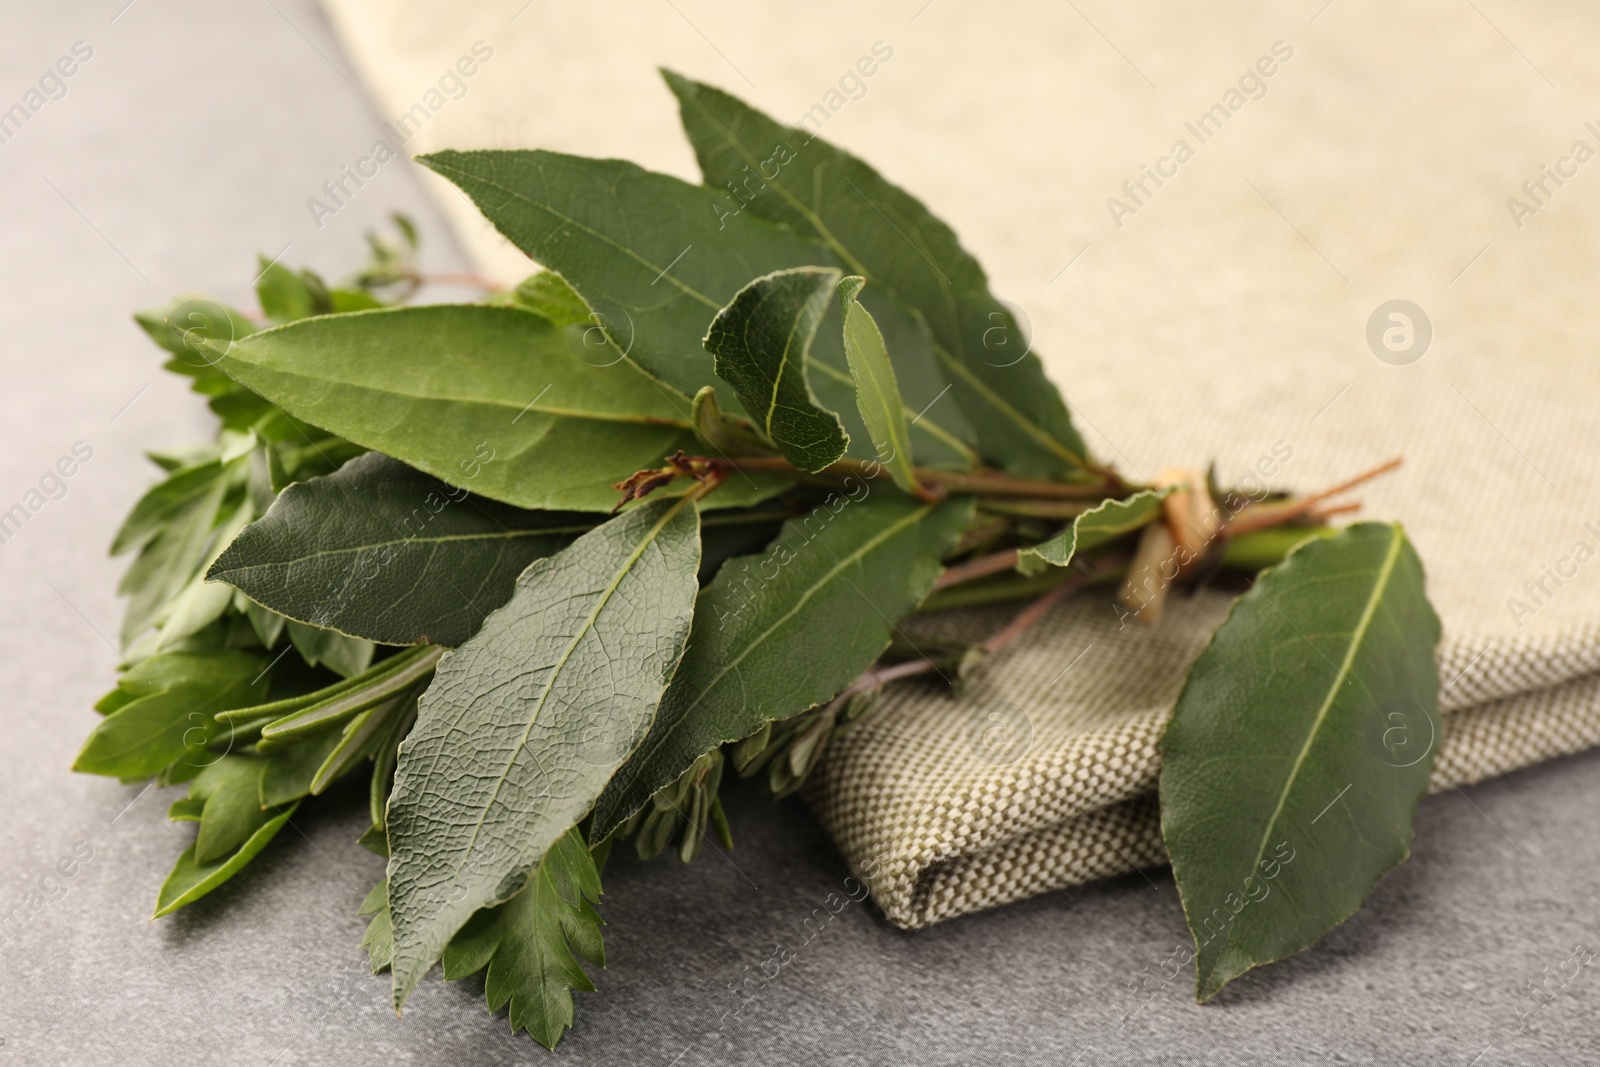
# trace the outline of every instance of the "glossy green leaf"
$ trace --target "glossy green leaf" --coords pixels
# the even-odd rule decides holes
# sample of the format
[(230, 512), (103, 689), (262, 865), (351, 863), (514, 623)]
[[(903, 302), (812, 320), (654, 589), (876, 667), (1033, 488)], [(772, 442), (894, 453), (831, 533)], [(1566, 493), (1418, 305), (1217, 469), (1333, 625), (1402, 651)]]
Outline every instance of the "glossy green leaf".
[(386, 644), (432, 643), (455, 647), (475, 633), (486, 615), (507, 600), (516, 578), (531, 562), (560, 550), (599, 521), (593, 513), (528, 511), (475, 496), (379, 453), (368, 453), (346, 464), (337, 473), (288, 486), (264, 516), (237, 536), (208, 573), (208, 578), (229, 583), (273, 611), (305, 623)]
[[(536, 315), (514, 308), (443, 304), (320, 317), (261, 332), (233, 345), (218, 363), (225, 371), (299, 418), (482, 496), (527, 508), (609, 511), (619, 499), (611, 485), (639, 470), (657, 466), (676, 449), (696, 450), (687, 398), (674, 396), (627, 363), (587, 350), (584, 327), (558, 328)], [(721, 507), (754, 502), (785, 487), (781, 479), (729, 485)]]
[(972, 515), (969, 500), (930, 505), (858, 482), (848, 496), (835, 494), (807, 515), (791, 521), (763, 554), (730, 560), (698, 596), (690, 645), (645, 742), (615, 775), (596, 806), (590, 841), (600, 842), (713, 747), (749, 736), (769, 721), (786, 719), (832, 697), (864, 671), (888, 647), (894, 626), (926, 596), (942, 569), (940, 560)]
[(668, 72), (665, 79), (679, 99), (682, 119), (709, 187), (739, 189), (738, 196), (720, 193), (726, 210), (776, 221), (823, 243), (848, 271), (864, 276), (924, 319), (935, 343), (935, 354), (956, 398), (977, 433), (981, 453), (1010, 470), (1030, 474), (1074, 474), (1084, 466), (1086, 451), (1060, 396), (1009, 310), (991, 295), (983, 269), (945, 223), (863, 161), (803, 131), (785, 127), (726, 93)]
[(1077, 552), (1089, 550), (1143, 527), (1161, 514), (1162, 502), (1171, 489), (1142, 491), (1122, 500), (1108, 499), (1073, 519), (1066, 529), (1051, 539), (1019, 551), (1016, 569), (1024, 575), (1037, 575), (1052, 566), (1063, 567), (1069, 564)]
[(234, 853), (217, 862), (203, 864), (196, 861), (194, 845), (183, 852), (159, 891), (157, 906), (152, 918), (162, 917), (202, 897), (225, 882), (251, 861), (272, 839), (298, 808), (297, 803), (272, 818), (255, 831)]
[(1304, 949), (1355, 912), (1381, 876), (1409, 855), (1413, 814), (1427, 787), (1439, 732), (1435, 651), (1441, 626), (1425, 595), (1422, 565), (1398, 524), (1361, 523), (1331, 538), (1306, 542), (1244, 595), (1194, 664), (1163, 741), (1160, 792), (1163, 833), (1187, 919), (1197, 943), (1197, 998), (1204, 1001), (1245, 971)]
[(575, 1017), (571, 990), (592, 991), (595, 987), (578, 958), (604, 967), (602, 923), (593, 906), (601, 894), (600, 876), (580, 833), (574, 828), (560, 837), (545, 854), (529, 883), (507, 902), (475, 914), (444, 950), (441, 961), (446, 980), (463, 978), (486, 968), (485, 993), (491, 1011), (507, 1007), (512, 1033), (524, 1029), (543, 1046), (553, 1049)]
[(415, 726), (401, 748), (388, 812), (390, 897), (395, 931), (394, 998), (397, 1009), (472, 912), (508, 899), (524, 885), (547, 848), (587, 813), (614, 770), (644, 737), (688, 638), (699, 558), (699, 519), (692, 499), (650, 501), (585, 534), (561, 553), (530, 565), (506, 606), (491, 614), (477, 634), (441, 661), (434, 683), (420, 702)]
[(218, 710), (258, 703), (265, 693), (267, 660), (253, 653), (231, 652), (212, 655), (174, 652), (138, 662), (128, 671), (141, 695), (116, 709), (93, 728), (72, 766), (74, 770), (131, 779), (148, 777), (177, 760), (202, 752), (219, 729), (213, 717)]
[(913, 468), (913, 447), (895, 370), (877, 323), (858, 298), (865, 283), (861, 277), (854, 276), (841, 280), (838, 287), (843, 308), (843, 343), (853, 378), (858, 408), (873, 442), (877, 459), (890, 473), (895, 482), (904, 492), (915, 493), (918, 488)]
[(843, 456), (850, 441), (837, 415), (819, 407), (806, 376), (810, 348), (841, 272), (831, 268), (804, 267), (775, 272), (750, 282), (713, 320), (703, 344), (713, 354), (716, 374), (729, 384), (761, 433), (795, 466), (805, 471), (820, 471)]
[(715, 382), (711, 359), (700, 344), (713, 317), (753, 278), (787, 267), (832, 263), (826, 250), (751, 215), (729, 210), (726, 195), (618, 160), (590, 159), (543, 151), (445, 151), (418, 157), (418, 161), (461, 187), (500, 232), (534, 260), (558, 272), (593, 310), (600, 328), (583, 331), (590, 340), (604, 334), (619, 353), (688, 396)]

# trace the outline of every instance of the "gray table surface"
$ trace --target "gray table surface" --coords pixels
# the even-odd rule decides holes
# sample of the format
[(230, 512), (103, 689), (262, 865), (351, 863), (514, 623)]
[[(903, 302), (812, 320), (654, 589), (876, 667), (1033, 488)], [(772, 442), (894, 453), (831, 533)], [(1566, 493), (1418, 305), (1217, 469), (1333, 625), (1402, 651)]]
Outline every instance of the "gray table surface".
[[(94, 55), (0, 152), (3, 387), (0, 391), (0, 511), (18, 501), (74, 442), (88, 442), (94, 455), (0, 552), (0, 725), (0, 912), (24, 917), (0, 935), (0, 1063), (544, 1063), (547, 1054), (485, 1011), (478, 982), (426, 982), (398, 1022), (388, 1007), (388, 981), (366, 974), (355, 910), (382, 863), (358, 846), (360, 804), (303, 816), (234, 883), (174, 917), (147, 922), (157, 887), (193, 830), (164, 820), (168, 797), (66, 770), (114, 673), (120, 565), (104, 546), (152, 471), (140, 452), (206, 434), (208, 417), (128, 319), (128, 311), (198, 288), (246, 304), (256, 251), (339, 274), (362, 256), (362, 231), (396, 207), (420, 220), (431, 270), (458, 270), (463, 263), (411, 173), (394, 165), (319, 230), (304, 201), (371, 143), (379, 125), (319, 11), (307, 0), (215, 5), (186, 0), (9, 5), (0, 21), (0, 108), (80, 39)], [(604, 901), (610, 963), (558, 1055), (569, 1064), (832, 1063), (1534, 1064), (1600, 1061), (1600, 970), (1555, 978), (1579, 942), (1596, 946), (1600, 754), (1563, 760), (1422, 804), (1414, 858), (1381, 884), (1369, 906), (1306, 955), (1255, 973), (1203, 1009), (1189, 998), (1190, 973), (1128, 993), (1186, 939), (1176, 892), (1166, 871), (1137, 873), (909, 934), (889, 927), (869, 904), (851, 904), (745, 1007), (731, 990), (848, 875), (841, 859), (798, 803), (774, 806), (749, 789), (733, 795), (734, 854), (694, 863), (615, 861)], [(1549, 979), (1554, 998), (1527, 1020), (1529, 983)], [(67, 879), (48, 877), (76, 853), (93, 855)]]

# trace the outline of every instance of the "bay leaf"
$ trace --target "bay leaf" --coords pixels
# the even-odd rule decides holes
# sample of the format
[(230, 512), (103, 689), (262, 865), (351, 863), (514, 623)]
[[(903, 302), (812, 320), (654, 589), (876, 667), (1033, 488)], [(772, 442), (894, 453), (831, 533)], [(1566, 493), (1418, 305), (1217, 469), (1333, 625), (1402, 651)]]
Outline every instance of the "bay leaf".
[[(254, 334), (232, 344), (217, 362), (224, 371), (302, 420), (488, 498), (526, 508), (607, 512), (619, 498), (611, 485), (644, 468), (656, 467), (677, 448), (696, 451), (688, 399), (668, 392), (626, 362), (588, 361), (584, 327), (557, 327), (537, 315), (516, 308), (442, 304), (315, 317)], [(757, 476), (730, 482), (712, 506), (751, 504), (785, 488), (785, 480)]]
[(1399, 525), (1367, 522), (1301, 545), (1242, 596), (1192, 668), (1162, 742), (1160, 793), (1163, 834), (1186, 916), (1197, 943), (1197, 999), (1204, 1001), (1247, 970), (1301, 951), (1355, 912), (1381, 877), (1409, 855), (1414, 811), (1427, 788), (1439, 733), (1436, 647), (1441, 626), (1425, 595), (1423, 566)]
[(905, 411), (893, 365), (876, 321), (858, 299), (865, 281), (857, 275), (841, 280), (838, 287), (843, 307), (843, 343), (852, 374), (858, 409), (875, 447), (876, 457), (889, 472), (895, 483), (905, 492), (916, 493), (918, 487), (913, 467), (913, 453)]
[(598, 523), (593, 513), (525, 510), (476, 496), (374, 451), (353, 459), (333, 474), (289, 485), (262, 518), (245, 528), (214, 564), (206, 577), (230, 584), (274, 612), (305, 623), (384, 644), (407, 645), (425, 641), (452, 647), (463, 643), (510, 594), (517, 576), (532, 562), (560, 550)]
[(539, 263), (559, 273), (593, 310), (595, 321), (618, 353), (688, 397), (716, 381), (711, 358), (700, 345), (711, 320), (751, 279), (782, 268), (832, 262), (822, 247), (752, 215), (729, 211), (726, 195), (620, 160), (591, 159), (545, 151), (443, 151), (418, 157), (418, 161), (459, 186), (505, 237)]
[(810, 472), (820, 471), (843, 456), (850, 441), (837, 415), (819, 407), (806, 375), (810, 347), (841, 273), (834, 268), (802, 267), (770, 273), (749, 283), (714, 317), (703, 344), (713, 355), (716, 374), (729, 384), (758, 429), (794, 466)]
[(935, 354), (956, 398), (977, 434), (980, 452), (1008, 470), (1029, 475), (1074, 475), (1084, 468), (1087, 452), (1063, 401), (1010, 310), (990, 293), (985, 272), (948, 226), (918, 201), (858, 158), (802, 130), (786, 127), (722, 91), (665, 71), (708, 186), (737, 191), (726, 199), (729, 209), (779, 222), (825, 245), (848, 271), (866, 277), (924, 320), (932, 336)]
[(1092, 549), (1142, 527), (1160, 515), (1162, 508), (1161, 503), (1171, 489), (1142, 491), (1122, 500), (1108, 499), (1076, 517), (1061, 533), (1043, 542), (1019, 551), (1016, 569), (1024, 575), (1032, 576), (1040, 573), (1052, 566), (1063, 567), (1069, 564), (1077, 552)]

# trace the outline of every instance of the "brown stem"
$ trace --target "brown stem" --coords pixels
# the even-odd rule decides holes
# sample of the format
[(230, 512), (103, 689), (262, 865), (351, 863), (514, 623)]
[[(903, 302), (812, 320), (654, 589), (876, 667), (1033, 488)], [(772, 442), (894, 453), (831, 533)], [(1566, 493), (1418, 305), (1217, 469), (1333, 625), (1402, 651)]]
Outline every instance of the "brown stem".
[(1007, 571), (1015, 567), (1018, 557), (1018, 549), (1012, 548), (986, 556), (975, 559), (947, 568), (934, 583), (933, 592), (979, 578)]
[(1327, 490), (1280, 505), (1256, 505), (1242, 511), (1227, 524), (1223, 532), (1230, 536), (1251, 532), (1287, 522), (1307, 514), (1322, 502), (1399, 467), (1403, 460), (1397, 457)]
[[(954, 472), (935, 468), (918, 467), (913, 470), (918, 481), (950, 492), (1073, 500), (1100, 500), (1122, 488), (1120, 479), (1092, 484), (1046, 482), (1017, 479), (999, 471)], [(712, 461), (737, 470), (805, 474), (783, 457), (736, 457)], [(881, 464), (845, 459), (836, 462), (818, 474), (853, 475), (871, 480), (889, 473)]]
[[(989, 655), (997, 654), (1011, 644), (1059, 602), (1087, 585), (1099, 580), (1127, 563), (1125, 558), (1103, 560), (1088, 570), (1076, 573), (1035, 600), (1022, 610), (1004, 627), (989, 637), (982, 645)], [(826, 710), (835, 713), (854, 695), (883, 686), (889, 682), (936, 671), (938, 664), (931, 659), (920, 659), (869, 670), (848, 686), (831, 701)]]
[(1014, 641), (1048, 612), (1054, 605), (1111, 569), (1103, 563), (1093, 569), (1079, 573), (1036, 599), (1014, 617), (1007, 625), (987, 639), (983, 644), (985, 651), (991, 655), (997, 654)]

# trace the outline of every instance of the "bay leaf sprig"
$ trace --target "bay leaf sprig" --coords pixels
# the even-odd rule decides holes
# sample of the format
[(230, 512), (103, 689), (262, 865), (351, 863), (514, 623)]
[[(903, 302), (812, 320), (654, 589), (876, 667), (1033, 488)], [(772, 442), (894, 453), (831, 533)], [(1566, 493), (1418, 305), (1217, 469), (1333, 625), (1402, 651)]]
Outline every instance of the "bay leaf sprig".
[[(1306, 947), (1347, 916), (1406, 851), (1437, 734), (1436, 621), (1416, 554), (1397, 524), (1329, 525), (1343, 494), (1387, 465), (1313, 495), (1228, 491), (1209, 474), (1179, 468), (1141, 486), (1093, 456), (1015, 318), (946, 223), (863, 161), (702, 84), (667, 75), (706, 181), (697, 185), (627, 163), (536, 151), (445, 151), (423, 157), (541, 268), (511, 290), (487, 284), (478, 303), (409, 304), (433, 280), (417, 266), (415, 228), (397, 216), (398, 238), (372, 237), (372, 260), (342, 283), (263, 259), (253, 312), (194, 297), (135, 317), (219, 418), (214, 442), (150, 455), (161, 472), (112, 539), (127, 554), (124, 668), (73, 766), (85, 772), (188, 788), (168, 812), (197, 830), (157, 895), (158, 916), (196, 901), (245, 869), (305, 806), (361, 802), (371, 824), (361, 839), (387, 866), (358, 911), (369, 920), (362, 944), (399, 1010), (436, 963), (448, 980), (482, 972), (489, 1007), (553, 1048), (606, 960), (597, 905), (609, 850), (626, 839), (639, 858), (734, 847), (721, 788), (734, 775), (759, 778), (775, 798), (795, 794), (889, 686), (945, 681), (952, 699), (1063, 600), (1120, 588), (1125, 617), (1152, 624), (1170, 590), (1243, 582), (1249, 587), (1192, 670), (1164, 742), (1163, 825), (1181, 900), (1198, 945), (1198, 996), (1205, 1000), (1248, 969)], [(1012, 602), (1010, 620), (974, 643), (910, 643), (901, 623), (919, 612)], [(1395, 715), (1411, 745), (1396, 759)]]

